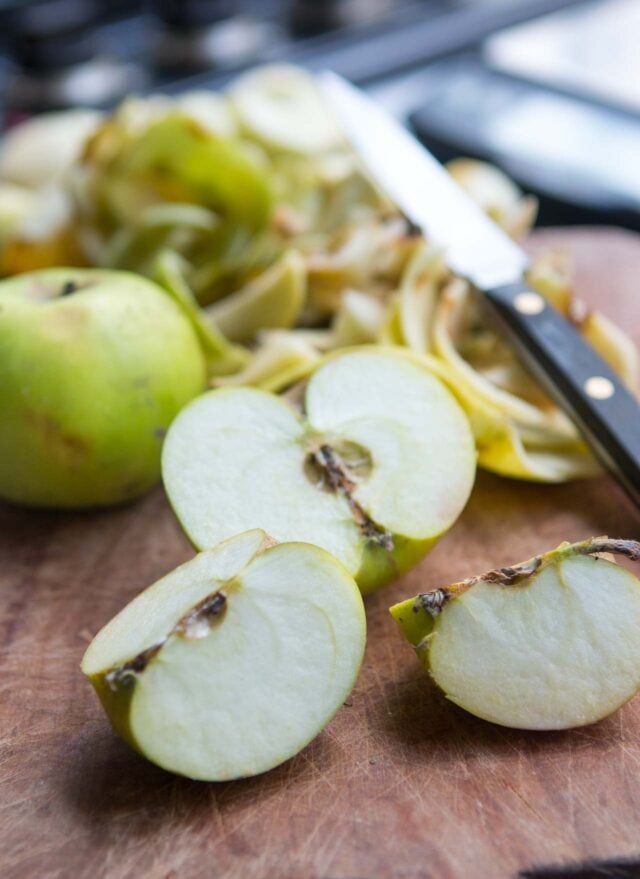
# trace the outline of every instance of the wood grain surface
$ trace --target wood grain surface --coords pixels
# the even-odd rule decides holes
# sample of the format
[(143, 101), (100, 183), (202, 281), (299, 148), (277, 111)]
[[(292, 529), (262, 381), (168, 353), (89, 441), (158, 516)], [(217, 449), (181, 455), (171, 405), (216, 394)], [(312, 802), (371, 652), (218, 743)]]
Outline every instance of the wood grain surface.
[[(449, 704), (435, 692), (386, 611), (399, 598), (502, 564), (519, 561), (560, 542), (602, 533), (639, 538), (640, 520), (614, 485), (605, 478), (568, 486), (546, 487), (513, 482), (482, 474), (463, 518), (418, 569), (367, 601), (368, 643), (364, 666), (352, 696), (323, 733), (295, 759), (262, 777), (225, 784), (204, 784), (177, 778), (144, 761), (115, 737), (78, 665), (90, 637), (136, 593), (192, 554), (159, 488), (134, 506), (83, 515), (35, 512), (0, 506), (0, 587), (2, 602), (0, 805), (0, 876), (4, 879), (220, 877), (242, 879), (502, 879), (534, 865), (640, 853), (640, 698), (597, 726), (554, 734), (514, 732), (477, 720)], [(565, 243), (576, 253), (579, 294), (620, 322), (640, 341), (640, 239), (622, 232), (591, 230), (538, 233), (531, 246)]]

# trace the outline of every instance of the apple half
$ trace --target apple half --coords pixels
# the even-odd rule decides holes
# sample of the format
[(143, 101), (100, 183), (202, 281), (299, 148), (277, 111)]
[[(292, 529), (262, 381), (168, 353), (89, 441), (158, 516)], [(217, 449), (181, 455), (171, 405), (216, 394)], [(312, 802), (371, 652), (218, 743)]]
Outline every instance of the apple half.
[(281, 397), (253, 388), (225, 388), (202, 395), (180, 413), (168, 433), (163, 450), (163, 479), (171, 504), (194, 546), (202, 549), (249, 528), (262, 528), (279, 541), (303, 541), (322, 547), (342, 562), (365, 594), (392, 579), (420, 560), (458, 517), (472, 489), (475, 471), (475, 446), (466, 416), (444, 384), (418, 359), (389, 349), (371, 347), (344, 352), (324, 360), (305, 386), (300, 412)]
[(558, 548), (518, 565), (503, 568), (418, 596), (391, 607), (391, 613), (436, 684), (450, 700), (476, 716), (504, 726), (535, 730), (565, 729), (590, 724), (610, 715), (640, 690), (640, 581), (629, 571), (599, 554), (615, 552), (640, 561), (640, 542), (599, 537), (573, 544), (563, 543)]
[(85, 653), (81, 668), (93, 684), (115, 730), (142, 755), (163, 768), (195, 779), (221, 781), (263, 773), (295, 755), (322, 730), (351, 691), (362, 661), (366, 628), (363, 604), (355, 582), (339, 562), (317, 547), (298, 543), (276, 544), (262, 531), (252, 529), (194, 557), (144, 591), (99, 632)]

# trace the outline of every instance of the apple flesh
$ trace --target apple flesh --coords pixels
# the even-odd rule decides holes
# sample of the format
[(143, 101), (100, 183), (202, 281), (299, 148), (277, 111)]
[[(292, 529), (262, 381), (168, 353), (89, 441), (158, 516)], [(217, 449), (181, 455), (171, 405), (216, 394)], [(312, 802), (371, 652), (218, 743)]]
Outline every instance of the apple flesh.
[(194, 545), (201, 549), (249, 528), (262, 528), (278, 540), (310, 542), (327, 550), (342, 562), (364, 592), (371, 591), (415, 564), (456, 520), (470, 494), (475, 472), (475, 449), (467, 418), (446, 388), (420, 361), (392, 350), (370, 347), (341, 353), (324, 361), (305, 385), (302, 414), (276, 395), (252, 388), (226, 388), (207, 393), (185, 408), (170, 429), (163, 452), (163, 479), (171, 504)]
[(362, 662), (366, 627), (362, 599), (353, 580), (340, 564), (322, 549), (304, 544), (275, 544), (263, 531), (253, 529), (200, 554), (144, 591), (98, 633), (83, 658), (82, 669), (92, 682), (116, 731), (144, 756), (161, 767), (195, 779), (221, 781), (263, 773), (295, 755), (320, 732), (350, 693)]
[(598, 554), (619, 553), (640, 561), (640, 542), (595, 538), (575, 544), (566, 544), (517, 566), (502, 568), (441, 589), (437, 589), (391, 607), (390, 611), (430, 675), (451, 701), (477, 716), (504, 726), (535, 730), (565, 729), (593, 723), (614, 712), (640, 690), (640, 581), (630, 572)]
[(119, 503), (143, 494), (160, 479), (160, 447), (169, 424), (182, 406), (203, 390), (205, 382), (205, 360), (192, 326), (174, 302), (155, 284), (125, 272), (70, 268), (44, 270), (1, 281), (0, 287), (0, 497), (14, 502), (43, 507), (78, 508)]

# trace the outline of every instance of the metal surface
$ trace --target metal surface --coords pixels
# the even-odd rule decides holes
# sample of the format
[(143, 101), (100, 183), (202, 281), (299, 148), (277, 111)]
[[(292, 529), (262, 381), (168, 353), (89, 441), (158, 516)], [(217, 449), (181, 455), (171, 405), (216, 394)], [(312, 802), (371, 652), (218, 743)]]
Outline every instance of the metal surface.
[[(522, 275), (528, 261), (524, 252), (472, 201), (431, 154), (389, 114), (369, 98), (335, 74), (324, 73), (321, 85), (344, 133), (376, 183), (380, 185), (400, 210), (436, 244), (443, 248), (445, 261), (454, 272), (468, 279), (484, 293), (526, 366), (533, 372), (547, 392), (570, 417), (595, 456), (623, 487), (640, 509), (640, 407), (619, 378), (569, 322), (523, 282)], [(593, 394), (594, 383), (600, 393)], [(606, 381), (607, 394), (602, 393)]]
[(321, 85), (345, 135), (356, 150), (366, 169), (409, 219), (422, 229), (428, 237), (445, 250), (445, 260), (452, 270), (471, 281), (482, 290), (517, 281), (528, 264), (526, 254), (492, 221), (480, 209), (452, 179), (438, 161), (429, 154), (401, 124), (360, 91), (335, 74), (325, 71), (321, 76)]

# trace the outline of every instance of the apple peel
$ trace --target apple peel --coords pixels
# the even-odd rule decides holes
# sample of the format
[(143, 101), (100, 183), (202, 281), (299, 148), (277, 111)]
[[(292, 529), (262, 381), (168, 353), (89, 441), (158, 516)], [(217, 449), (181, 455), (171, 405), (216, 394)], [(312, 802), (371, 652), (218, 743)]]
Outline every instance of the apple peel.
[(297, 251), (289, 250), (284, 253), (277, 262), (257, 277), (248, 282), (245, 286), (206, 308), (205, 315), (227, 338), (234, 342), (250, 342), (260, 330), (293, 327), (305, 305), (306, 291), (306, 274), (305, 261)]

